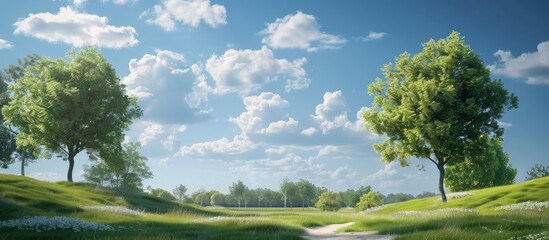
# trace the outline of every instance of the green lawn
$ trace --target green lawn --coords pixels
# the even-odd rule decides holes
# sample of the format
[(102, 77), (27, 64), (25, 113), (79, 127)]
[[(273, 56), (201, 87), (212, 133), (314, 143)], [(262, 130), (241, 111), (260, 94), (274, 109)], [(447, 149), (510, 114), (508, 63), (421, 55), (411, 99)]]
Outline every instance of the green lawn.
[[(508, 239), (537, 233), (537, 238), (549, 237), (549, 211), (547, 207), (542, 211), (495, 211), (495, 207), (530, 201), (544, 202), (549, 200), (549, 177), (534, 180), (518, 184), (469, 192), (473, 195), (451, 200), (447, 203), (441, 203), (437, 197), (413, 200), (387, 206), (375, 212), (357, 212), (353, 209), (343, 209), (334, 213), (322, 212), (316, 209), (252, 208), (230, 209), (209, 209), (194, 205), (171, 202), (143, 194), (118, 193), (84, 184), (63, 182), (57, 183), (50, 183), (12, 175), (0, 174), (0, 220), (16, 219), (25, 216), (64, 216), (77, 218), (92, 222), (107, 224), (116, 228), (116, 231), (89, 231), (75, 232), (67, 230), (58, 230), (43, 232), (18, 230), (7, 228), (1, 229), (0, 239), (58, 239), (62, 238), (75, 239), (299, 239), (305, 227), (338, 223), (357, 222), (343, 231), (378, 231), (382, 234), (398, 234), (400, 239)], [(85, 206), (123, 206), (127, 208), (140, 210), (144, 214), (130, 215), (100, 210), (89, 210)]]

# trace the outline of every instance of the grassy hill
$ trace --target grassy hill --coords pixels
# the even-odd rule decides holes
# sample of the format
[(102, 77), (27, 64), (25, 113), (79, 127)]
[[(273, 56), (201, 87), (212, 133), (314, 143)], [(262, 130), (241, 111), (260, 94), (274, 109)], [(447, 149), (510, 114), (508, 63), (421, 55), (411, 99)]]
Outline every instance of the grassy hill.
[[(379, 213), (392, 213), (400, 211), (421, 211), (434, 210), (448, 208), (462, 208), (473, 209), (481, 211), (485, 211), (492, 210), (497, 207), (529, 201), (544, 202), (549, 200), (549, 177), (544, 177), (516, 184), (508, 185), (477, 190), (468, 191), (464, 193), (448, 194), (449, 199), (447, 203), (442, 203), (439, 196), (427, 198), (416, 199), (390, 205), (377, 212)], [(452, 197), (454, 195), (457, 197)]]
[[(89, 230), (77, 232), (70, 230), (50, 230), (41, 232), (8, 228), (1, 228), (0, 239), (299, 239), (304, 227), (349, 222), (357, 222), (343, 231), (378, 231), (383, 234), (396, 234), (401, 239), (513, 239), (529, 239), (549, 238), (549, 209), (512, 211), (503, 210), (494, 210), (498, 207), (531, 201), (538, 202), (549, 202), (549, 177), (537, 179), (517, 184), (472, 191), (456, 195), (451, 193), (448, 203), (442, 203), (438, 197), (419, 199), (388, 205), (376, 211), (357, 212), (351, 209), (344, 209), (337, 212), (323, 212), (313, 209), (304, 210), (300, 209), (262, 208), (236, 210), (203, 208), (195, 205), (172, 202), (144, 194), (115, 192), (107, 189), (98, 188), (88, 184), (63, 182), (53, 183), (12, 175), (0, 174), (0, 224), (9, 219), (18, 219), (25, 216), (63, 216), (115, 227), (116, 231), (103, 231)], [(89, 208), (90, 206), (117, 207), (124, 209), (138, 210), (141, 214), (127, 214), (115, 211)]]

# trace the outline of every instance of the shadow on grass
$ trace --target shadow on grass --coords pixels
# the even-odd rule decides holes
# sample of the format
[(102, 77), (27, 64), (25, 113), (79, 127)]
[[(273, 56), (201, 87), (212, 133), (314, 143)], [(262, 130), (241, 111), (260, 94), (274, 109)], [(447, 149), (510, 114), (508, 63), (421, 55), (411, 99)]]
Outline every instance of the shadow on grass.
[(124, 222), (116, 226), (122, 226), (126, 228), (111, 232), (101, 231), (90, 231), (74, 232), (65, 230), (61, 230), (46, 232), (20, 231), (16, 230), (2, 229), (2, 235), (0, 235), (0, 239), (124, 239), (132, 240), (149, 239), (249, 239), (301, 239), (302, 229), (271, 223), (257, 223), (243, 224), (232, 222), (200, 223), (189, 223), (179, 224), (152, 222)]

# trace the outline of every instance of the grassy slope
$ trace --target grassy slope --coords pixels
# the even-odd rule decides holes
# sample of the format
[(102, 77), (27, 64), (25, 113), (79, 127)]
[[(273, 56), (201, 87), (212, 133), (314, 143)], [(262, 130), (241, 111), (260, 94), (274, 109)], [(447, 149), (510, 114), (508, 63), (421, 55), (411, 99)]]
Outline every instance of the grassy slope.
[[(366, 214), (362, 220), (343, 230), (348, 232), (359, 231), (376, 230), (383, 234), (398, 234), (400, 239), (508, 239), (512, 237), (518, 237), (545, 232), (545, 237), (549, 237), (549, 208), (542, 211), (494, 211), (495, 207), (529, 201), (544, 202), (549, 200), (549, 176), (517, 184), (472, 191), (467, 191), (475, 195), (456, 199), (451, 199), (446, 203), (442, 203), (439, 197), (434, 197), (407, 201), (390, 205), (376, 212)], [(432, 211), (446, 208), (466, 208), (476, 210), (472, 212), (458, 212), (448, 213), (434, 212)], [(411, 211), (410, 215), (398, 215), (404, 211)]]
[(418, 211), (433, 210), (447, 208), (469, 208), (481, 211), (490, 210), (499, 206), (508, 205), (528, 201), (536, 201), (540, 202), (549, 201), (549, 177), (545, 177), (517, 184), (488, 188), (479, 190), (467, 191), (474, 195), (456, 199), (451, 199), (446, 203), (442, 203), (439, 196), (421, 199), (417, 199), (390, 205), (382, 209), (377, 213), (392, 213), (400, 211)]
[[(475, 195), (457, 199), (450, 199), (448, 203), (441, 203), (437, 197), (413, 200), (388, 206), (377, 212), (367, 214), (344, 210), (334, 213), (324, 213), (317, 210), (285, 209), (244, 209), (240, 211), (207, 209), (191, 205), (175, 203), (142, 194), (122, 194), (80, 183), (50, 183), (19, 176), (0, 174), (0, 220), (32, 215), (64, 215), (119, 226), (125, 226), (127, 230), (115, 232), (93, 232), (75, 233), (68, 231), (57, 231), (42, 233), (2, 229), (1, 239), (48, 239), (69, 238), (96, 239), (112, 238), (121, 239), (261, 239), (298, 239), (302, 231), (302, 226), (313, 226), (354, 221), (358, 223), (346, 229), (349, 231), (377, 230), (387, 234), (398, 234), (403, 239), (439, 239), (442, 235), (447, 239), (506, 239), (512, 236), (520, 236), (549, 229), (549, 210), (540, 213), (528, 212), (492, 212), (493, 207), (527, 201), (549, 201), (549, 177), (534, 180), (518, 184), (480, 190), (470, 191)], [(435, 216), (397, 217), (393, 214), (402, 211), (429, 211), (444, 208), (475, 208), (477, 212), (470, 214), (453, 214), (446, 216)], [(145, 210), (148, 214), (144, 216), (132, 216), (100, 211), (84, 210), (80, 207), (93, 205), (116, 205)], [(200, 219), (207, 219), (213, 216), (229, 216), (234, 218), (213, 222), (201, 222)]]
[[(125, 194), (97, 188), (87, 184), (63, 182), (51, 183), (14, 175), (0, 174), (0, 220), (39, 215), (76, 217), (90, 221), (109, 224), (116, 227), (123, 226), (127, 230), (112, 232), (98, 232), (88, 231), (76, 233), (69, 231), (57, 231), (43, 232), (21, 231), (10, 229), (2, 229), (1, 239), (139, 239), (298, 239), (303, 230), (299, 226), (285, 224), (279, 221), (262, 221), (246, 220), (246, 218), (253, 219), (253, 214), (228, 210), (211, 210), (193, 205), (176, 203), (143, 194)], [(81, 209), (85, 206), (99, 206), (97, 205), (124, 206), (134, 209), (144, 210), (147, 214), (142, 216), (126, 215), (102, 211)], [(200, 222), (199, 220), (215, 216), (225, 216), (236, 217), (241, 220), (234, 220), (211, 222)]]

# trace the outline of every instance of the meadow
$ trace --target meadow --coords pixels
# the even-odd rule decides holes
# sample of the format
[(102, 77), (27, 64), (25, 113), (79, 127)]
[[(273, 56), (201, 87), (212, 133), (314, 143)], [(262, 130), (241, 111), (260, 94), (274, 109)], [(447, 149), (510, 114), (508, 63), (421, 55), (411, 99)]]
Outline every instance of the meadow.
[(242, 208), (238, 209), (216, 208), (205, 208), (195, 205), (168, 201), (145, 194), (114, 192), (110, 190), (98, 188), (88, 184), (63, 182), (51, 183), (12, 175), (0, 174), (0, 239), (301, 239), (306, 227), (340, 223), (356, 222), (341, 232), (377, 231), (381, 234), (397, 235), (398, 239), (549, 239), (549, 176), (517, 184), (455, 194), (449, 194), (449, 203), (443, 203), (436, 197), (417, 199), (360, 212), (347, 207), (336, 212), (322, 212), (313, 208)]

